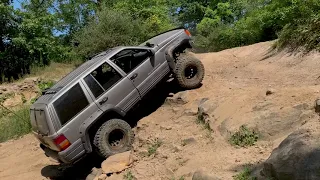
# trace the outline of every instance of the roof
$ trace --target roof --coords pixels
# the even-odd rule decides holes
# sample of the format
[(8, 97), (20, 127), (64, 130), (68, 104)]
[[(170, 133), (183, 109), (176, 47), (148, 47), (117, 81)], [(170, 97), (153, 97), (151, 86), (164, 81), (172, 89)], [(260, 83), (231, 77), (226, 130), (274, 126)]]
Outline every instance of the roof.
[(55, 96), (57, 92), (61, 90), (68, 85), (68, 84), (73, 82), (74, 81), (78, 80), (79, 77), (89, 69), (97, 63), (98, 63), (105, 59), (108, 54), (110, 54), (113, 49), (109, 49), (109, 50), (103, 52), (97, 55), (90, 60), (87, 61), (68, 74), (60, 80), (52, 87), (46, 91), (44, 95), (40, 96), (36, 102), (37, 103), (42, 103), (46, 104)]

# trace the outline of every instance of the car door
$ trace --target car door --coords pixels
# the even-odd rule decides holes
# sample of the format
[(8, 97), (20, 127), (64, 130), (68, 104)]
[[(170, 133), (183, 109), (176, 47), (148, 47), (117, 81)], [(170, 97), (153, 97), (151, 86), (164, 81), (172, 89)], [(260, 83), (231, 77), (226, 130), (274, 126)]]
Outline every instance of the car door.
[(130, 80), (124, 77), (111, 65), (105, 62), (102, 64), (85, 77), (84, 80), (87, 86), (90, 90), (92, 95), (95, 99), (97, 104), (101, 110), (105, 111), (113, 107), (117, 107), (126, 112), (135, 104), (140, 100), (139, 93)]
[(155, 73), (154, 73), (156, 68), (154, 60), (154, 56), (150, 50), (146, 49), (133, 48), (129, 48), (121, 51), (113, 57), (111, 59), (112, 63), (113, 62), (119, 67), (127, 74), (127, 78), (131, 81), (138, 90), (142, 98), (156, 83), (159, 78), (157, 78)]

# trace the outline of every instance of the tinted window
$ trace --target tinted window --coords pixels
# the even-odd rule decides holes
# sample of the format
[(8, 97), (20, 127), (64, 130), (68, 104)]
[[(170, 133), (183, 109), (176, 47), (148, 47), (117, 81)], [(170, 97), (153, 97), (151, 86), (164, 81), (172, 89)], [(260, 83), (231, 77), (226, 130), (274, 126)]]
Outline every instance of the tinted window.
[[(105, 63), (99, 67), (91, 73), (92, 77), (105, 89), (103, 90), (107, 90), (110, 88), (119, 81), (122, 77), (117, 71), (108, 64), (106, 63)], [(94, 89), (94, 87), (90, 87), (90, 89)], [(97, 93), (95, 96), (98, 95)]]
[(149, 55), (148, 50), (142, 49), (128, 49), (120, 52), (112, 58), (111, 59), (114, 63), (122, 69), (125, 73), (129, 73), (145, 60), (149, 57)]
[(104, 91), (103, 89), (98, 83), (92, 76), (91, 74), (89, 75), (84, 79), (86, 83), (92, 92), (93, 94), (96, 98), (100, 96)]
[(54, 107), (62, 125), (66, 124), (67, 122), (75, 116), (86, 107), (87, 107), (89, 103), (82, 89), (79, 84), (77, 84), (74, 86), (69, 90), (65, 93), (53, 103)]

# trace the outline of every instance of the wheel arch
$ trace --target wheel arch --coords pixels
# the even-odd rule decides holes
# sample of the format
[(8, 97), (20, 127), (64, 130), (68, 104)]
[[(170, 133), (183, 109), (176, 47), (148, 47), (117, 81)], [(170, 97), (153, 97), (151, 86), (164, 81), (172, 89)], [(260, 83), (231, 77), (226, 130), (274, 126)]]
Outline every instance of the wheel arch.
[(107, 109), (106, 111), (101, 111), (101, 110), (94, 114), (87, 120), (81, 125), (80, 130), (81, 138), (84, 146), (87, 152), (91, 153), (93, 149), (92, 146), (93, 142), (93, 138), (96, 132), (103, 123), (111, 119), (117, 118), (120, 119), (124, 119), (126, 113), (119, 108), (115, 107), (110, 105)]
[(165, 56), (171, 70), (174, 70), (176, 67), (176, 59), (175, 54), (179, 52), (179, 53), (183, 53), (186, 49), (191, 48), (192, 48), (192, 46), (190, 42), (190, 39), (183, 39), (179, 41), (176, 41), (172, 44), (166, 49)]

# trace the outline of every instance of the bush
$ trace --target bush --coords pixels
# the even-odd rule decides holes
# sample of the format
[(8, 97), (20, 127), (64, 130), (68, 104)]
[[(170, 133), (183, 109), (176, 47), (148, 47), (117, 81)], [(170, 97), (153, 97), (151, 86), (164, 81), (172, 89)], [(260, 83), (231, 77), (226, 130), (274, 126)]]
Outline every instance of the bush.
[(257, 141), (259, 137), (257, 132), (254, 130), (250, 129), (244, 125), (243, 125), (238, 129), (240, 130), (236, 132), (231, 136), (230, 141), (231, 144), (242, 147), (253, 146)]
[(39, 89), (42, 91), (43, 91), (52, 87), (55, 83), (54, 81), (50, 80), (46, 81), (41, 81), (38, 85)]
[(162, 145), (162, 141), (158, 139), (155, 139), (152, 143), (152, 145), (151, 143), (148, 149), (148, 156), (150, 156), (156, 153), (157, 149)]
[[(206, 20), (207, 23), (200, 23), (197, 27), (197, 33), (195, 44), (199, 51), (217, 51), (229, 48), (247, 45), (259, 42), (273, 40), (279, 38), (279, 47), (283, 48), (289, 46), (294, 50), (301, 46), (303, 46), (306, 50), (319, 49), (319, 37), (320, 32), (319, 27), (319, 17), (320, 1), (316, 0), (307, 0), (303, 1), (291, 0), (275, 0), (260, 4), (257, 0), (258, 5), (251, 3), (244, 9), (245, 13), (231, 23), (227, 23), (222, 21), (217, 26), (218, 22), (211, 22), (211, 26)], [(202, 27), (206, 24), (206, 28)], [(204, 33), (203, 29), (207, 30)]]
[(303, 19), (293, 23), (286, 25), (282, 31), (279, 36), (278, 46), (279, 48), (283, 48), (287, 47), (292, 50), (296, 50), (301, 47), (308, 52), (314, 49), (319, 51), (320, 49), (320, 15), (317, 15), (305, 20)]
[(2, 117), (0, 120), (0, 142), (3, 142), (10, 139), (19, 137), (23, 135), (27, 134), (31, 132), (30, 115), (30, 106), (23, 106), (22, 108), (12, 113), (7, 116)]
[(97, 13), (97, 19), (92, 19), (87, 26), (83, 28), (80, 32), (76, 33), (74, 38), (78, 45), (75, 49), (76, 52), (80, 54), (84, 58), (88, 58), (95, 54), (106, 50), (113, 47), (123, 45), (137, 45), (142, 42), (147, 38), (145, 30), (144, 23), (139, 19), (133, 19), (130, 15), (123, 12), (119, 12), (109, 9), (105, 8)]
[(130, 171), (128, 171), (123, 177), (124, 180), (136, 180), (136, 179), (132, 172)]

